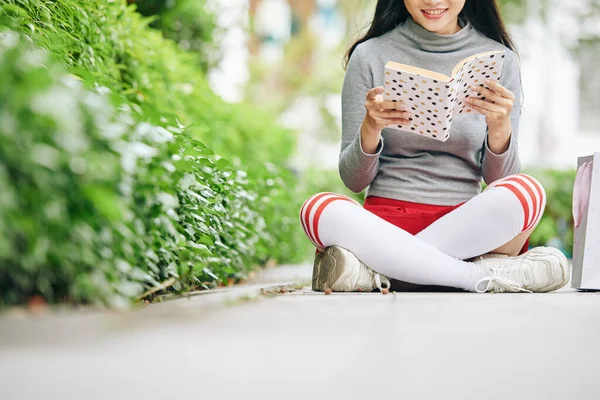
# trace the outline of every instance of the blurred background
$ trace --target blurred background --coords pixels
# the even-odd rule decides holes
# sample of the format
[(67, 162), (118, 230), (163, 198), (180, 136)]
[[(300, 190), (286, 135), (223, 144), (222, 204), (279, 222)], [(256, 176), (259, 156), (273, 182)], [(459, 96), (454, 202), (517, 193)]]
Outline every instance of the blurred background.
[[(313, 252), (296, 219), (302, 201), (318, 191), (333, 191), (363, 199), (344, 188), (337, 171), (341, 132), (340, 94), (344, 73), (342, 59), (351, 44), (369, 24), (376, 1), (366, 0), (136, 0), (102, 1), (0, 0), (0, 186), (0, 304), (24, 303), (36, 298), (45, 301), (123, 305), (169, 291), (182, 292), (240, 282), (257, 266), (309, 261)], [(549, 194), (546, 215), (532, 236), (531, 245), (553, 245), (571, 255), (573, 236), (571, 201), (577, 158), (600, 150), (600, 0), (500, 0), (501, 10), (516, 41), (520, 55), (525, 100), (520, 131), (520, 153), (525, 171), (539, 177)]]

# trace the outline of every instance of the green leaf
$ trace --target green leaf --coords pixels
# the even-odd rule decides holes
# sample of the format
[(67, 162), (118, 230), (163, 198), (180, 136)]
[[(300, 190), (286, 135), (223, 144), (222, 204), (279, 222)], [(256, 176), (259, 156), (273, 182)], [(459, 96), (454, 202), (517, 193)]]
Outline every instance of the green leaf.
[(118, 194), (109, 188), (97, 187), (92, 187), (88, 186), (83, 189), (86, 197), (102, 215), (112, 222), (122, 221), (124, 216), (123, 213), (124, 209), (124, 205), (122, 200)]
[(215, 275), (209, 268), (205, 267), (203, 270), (204, 274), (205, 273), (214, 279), (218, 281), (219, 280), (218, 276)]
[(27, 11), (15, 4), (5, 4), (1, 6), (3, 10), (9, 13), (15, 14), (20, 17), (26, 19), (28, 19), (29, 15)]

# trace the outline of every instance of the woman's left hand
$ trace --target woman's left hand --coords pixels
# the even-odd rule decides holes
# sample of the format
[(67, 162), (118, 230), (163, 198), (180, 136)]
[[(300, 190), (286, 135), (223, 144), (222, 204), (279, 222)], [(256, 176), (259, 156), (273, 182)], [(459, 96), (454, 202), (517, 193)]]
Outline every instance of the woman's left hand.
[(468, 97), (465, 102), (473, 109), (479, 112), (485, 116), (488, 129), (488, 135), (490, 139), (500, 140), (504, 139), (508, 140), (512, 131), (510, 118), (512, 109), (515, 102), (515, 95), (496, 81), (486, 80), (484, 84), (488, 85), (489, 89), (479, 86), (472, 87), (472, 90), (481, 94), (481, 97)]

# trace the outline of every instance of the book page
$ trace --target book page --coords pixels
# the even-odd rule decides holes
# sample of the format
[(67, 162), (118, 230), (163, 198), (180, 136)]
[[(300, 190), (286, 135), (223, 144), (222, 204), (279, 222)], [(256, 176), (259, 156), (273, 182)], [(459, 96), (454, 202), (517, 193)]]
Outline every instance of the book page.
[(430, 78), (435, 80), (447, 82), (451, 80), (451, 77), (440, 73), (417, 67), (390, 61), (391, 62), (386, 63), (386, 69), (395, 70), (395, 71), (411, 73), (411, 74)]
[(455, 90), (456, 97), (453, 101), (454, 109), (454, 115), (466, 113), (478, 113), (465, 103), (465, 98), (473, 96), (485, 100), (485, 96), (482, 96), (481, 93), (475, 92), (470, 88), (473, 86), (489, 87), (483, 83), (486, 79), (490, 79), (499, 82), (505, 56), (504, 51), (499, 52), (489, 52), (471, 58), (460, 67), (451, 83), (452, 88)]
[(385, 73), (384, 100), (397, 102), (402, 101), (408, 106), (407, 110), (413, 115), (411, 123), (406, 125), (388, 125), (388, 128), (396, 129), (429, 137), (441, 141), (446, 141), (448, 137), (449, 126), (448, 121), (452, 117), (448, 94), (450, 83), (417, 74), (386, 67)]
[(462, 69), (464, 65), (470, 61), (480, 58), (483, 58), (492, 55), (494, 55), (496, 58), (498, 54), (504, 54), (504, 51), (500, 50), (494, 50), (496, 51), (492, 51), (480, 53), (470, 56), (460, 61), (454, 68), (451, 74), (451, 79), (454, 79), (458, 75), (460, 70)]

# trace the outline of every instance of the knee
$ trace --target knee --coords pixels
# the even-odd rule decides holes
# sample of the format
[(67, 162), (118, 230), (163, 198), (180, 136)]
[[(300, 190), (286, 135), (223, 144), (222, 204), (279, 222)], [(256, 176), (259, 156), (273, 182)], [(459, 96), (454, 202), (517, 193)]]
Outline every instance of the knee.
[(503, 187), (510, 190), (516, 197), (519, 201), (523, 209), (525, 216), (525, 222), (523, 227), (523, 231), (532, 229), (539, 221), (543, 214), (546, 203), (546, 193), (542, 184), (535, 178), (526, 174), (514, 174), (501, 179), (491, 184), (490, 187)]
[(515, 175), (521, 177), (530, 185), (531, 189), (535, 191), (538, 195), (540, 199), (544, 200), (544, 204), (546, 199), (546, 194), (544, 186), (534, 177), (530, 175), (526, 174), (517, 174), (519, 175)]
[(539, 200), (546, 200), (546, 193), (544, 188), (542, 184), (534, 177), (530, 175), (526, 174), (513, 174), (500, 179), (490, 184), (488, 188), (491, 188), (508, 184), (515, 186)]
[(506, 182), (510, 182), (515, 185), (525, 193), (531, 198), (539, 203), (544, 204), (546, 203), (546, 194), (545, 189), (541, 183), (534, 177), (530, 175), (526, 174), (516, 174), (505, 177), (502, 181)]
[(308, 198), (303, 204), (300, 210), (300, 222), (306, 234), (313, 244), (318, 249), (323, 250), (325, 247), (319, 236), (319, 222), (324, 210), (332, 203), (346, 202), (350, 202), (354, 204), (358, 204), (357, 202), (345, 196), (329, 192), (322, 192), (314, 195)]
[(300, 209), (300, 220), (305, 221), (309, 216), (317, 210), (325, 207), (329, 204), (336, 200), (348, 201), (354, 204), (359, 205), (359, 203), (352, 199), (346, 196), (330, 192), (321, 192), (310, 197), (305, 201)]

